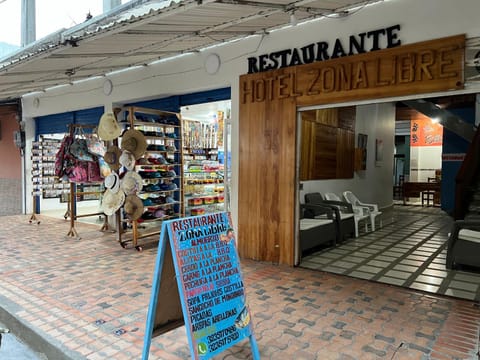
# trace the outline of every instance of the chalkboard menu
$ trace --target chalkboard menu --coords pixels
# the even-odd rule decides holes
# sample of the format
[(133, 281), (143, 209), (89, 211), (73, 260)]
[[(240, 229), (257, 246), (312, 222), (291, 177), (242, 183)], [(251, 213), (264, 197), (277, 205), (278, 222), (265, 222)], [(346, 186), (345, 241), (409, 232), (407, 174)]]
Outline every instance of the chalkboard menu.
[[(173, 257), (173, 265), (177, 280), (178, 292), (190, 347), (192, 359), (208, 359), (244, 339), (249, 338), (255, 360), (260, 358), (253, 334), (253, 326), (244, 287), (230, 214), (225, 212), (163, 221), (152, 290), (152, 294), (146, 328), (143, 359), (147, 359), (152, 333), (163, 326), (171, 328), (175, 320), (162, 315), (166, 311), (162, 308), (165, 303), (169, 306), (171, 315), (172, 299), (163, 299), (161, 281), (164, 277), (161, 273), (164, 265), (170, 262), (169, 256)], [(167, 251), (167, 240), (171, 251)], [(162, 319), (163, 323), (158, 324), (158, 319)]]

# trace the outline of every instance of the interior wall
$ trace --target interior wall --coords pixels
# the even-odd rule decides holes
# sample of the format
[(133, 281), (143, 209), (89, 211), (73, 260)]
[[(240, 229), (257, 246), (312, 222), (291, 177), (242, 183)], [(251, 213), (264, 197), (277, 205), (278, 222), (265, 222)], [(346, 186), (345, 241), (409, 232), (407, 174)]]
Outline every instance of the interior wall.
[(416, 147), (410, 147), (410, 157), (411, 165), (409, 181), (414, 182), (427, 182), (429, 177), (435, 177), (435, 170), (440, 170), (442, 167), (442, 146), (418, 146)]
[[(355, 126), (356, 145), (358, 140), (358, 133), (368, 134), (367, 151), (367, 167), (365, 171), (355, 172), (353, 179), (318, 180), (302, 182), (303, 188), (300, 192), (300, 202), (303, 203), (305, 193), (313, 192), (317, 191), (321, 193), (330, 192), (336, 193), (340, 195), (347, 190), (353, 191), (361, 201), (372, 203), (376, 203), (381, 207), (386, 207), (392, 205), (393, 201), (393, 166), (394, 144), (395, 116), (395, 107), (394, 103), (385, 103), (381, 104), (363, 105), (357, 107), (357, 112)], [(383, 161), (376, 161), (375, 157), (376, 139), (383, 140)]]

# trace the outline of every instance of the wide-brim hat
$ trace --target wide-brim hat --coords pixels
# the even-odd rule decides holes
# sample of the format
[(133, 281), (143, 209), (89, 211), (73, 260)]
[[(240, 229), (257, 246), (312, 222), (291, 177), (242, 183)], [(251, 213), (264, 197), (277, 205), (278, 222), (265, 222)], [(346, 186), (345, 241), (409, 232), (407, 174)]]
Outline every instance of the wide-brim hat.
[(100, 138), (105, 141), (110, 141), (115, 139), (120, 136), (122, 130), (113, 112), (107, 112), (102, 115), (99, 121), (97, 129), (97, 133)]
[(122, 137), (121, 146), (122, 150), (126, 150), (130, 152), (134, 155), (135, 159), (139, 159), (145, 152), (147, 148), (147, 142), (145, 137), (140, 131), (133, 129), (129, 129), (124, 133)]
[(132, 220), (136, 220), (141, 217), (142, 213), (143, 215), (144, 208), (142, 200), (137, 196), (135, 195), (128, 195), (125, 200), (125, 202), (124, 209), (127, 216)]
[(127, 170), (134, 170), (135, 165), (136, 161), (135, 156), (130, 152), (126, 150), (125, 149), (122, 153), (122, 154), (119, 159), (119, 161), (120, 165), (124, 166)]
[(103, 195), (101, 206), (103, 211), (106, 215), (112, 215), (121, 207), (125, 200), (125, 194), (121, 191), (114, 192), (107, 188)]
[(131, 195), (141, 191), (143, 186), (143, 181), (140, 175), (137, 173), (133, 171), (127, 171), (123, 178), (122, 179), (121, 184), (121, 188), (126, 195)]
[(119, 175), (116, 173), (112, 173), (106, 177), (104, 181), (105, 187), (115, 193), (118, 192), (118, 191), (120, 187), (120, 182)]
[(105, 162), (109, 165), (112, 170), (117, 170), (120, 168), (120, 164), (119, 160), (121, 155), (122, 155), (122, 151), (116, 146), (112, 145), (107, 148), (106, 154), (105, 152), (104, 157)]

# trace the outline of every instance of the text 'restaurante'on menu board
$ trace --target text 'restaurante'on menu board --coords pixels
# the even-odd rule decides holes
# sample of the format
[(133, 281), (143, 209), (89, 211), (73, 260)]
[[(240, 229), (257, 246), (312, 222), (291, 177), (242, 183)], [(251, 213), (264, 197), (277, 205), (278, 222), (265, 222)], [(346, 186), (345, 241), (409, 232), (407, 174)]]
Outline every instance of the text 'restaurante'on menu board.
[(174, 263), (177, 270), (180, 294), (183, 303), (185, 320), (194, 351), (199, 358), (208, 358), (221, 352), (239, 341), (252, 335), (252, 326), (249, 309), (246, 303), (245, 292), (241, 274), (233, 229), (229, 213), (218, 213), (181, 219), (169, 222), (169, 233), (174, 246)]

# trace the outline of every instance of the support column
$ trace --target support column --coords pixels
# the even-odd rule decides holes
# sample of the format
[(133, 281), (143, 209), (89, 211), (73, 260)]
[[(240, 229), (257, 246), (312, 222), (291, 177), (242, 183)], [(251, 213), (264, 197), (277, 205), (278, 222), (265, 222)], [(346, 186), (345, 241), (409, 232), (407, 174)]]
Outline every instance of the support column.
[(103, 13), (107, 13), (108, 12), (114, 8), (121, 5), (121, 0), (103, 0)]
[(36, 27), (35, 6), (36, 0), (21, 0), (21, 46), (23, 47), (35, 41), (36, 39)]

